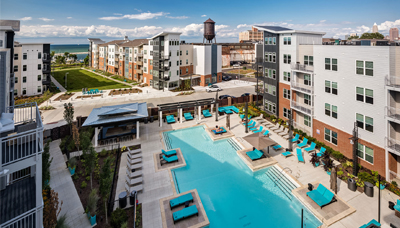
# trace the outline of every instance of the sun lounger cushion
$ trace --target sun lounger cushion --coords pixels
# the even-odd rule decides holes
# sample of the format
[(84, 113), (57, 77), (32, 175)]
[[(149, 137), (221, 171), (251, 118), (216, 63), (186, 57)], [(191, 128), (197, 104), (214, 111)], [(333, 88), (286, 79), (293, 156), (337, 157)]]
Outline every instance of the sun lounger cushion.
[(230, 110), (225, 110), (225, 113), (228, 114), (232, 114), (234, 113)]
[(176, 155), (176, 150), (172, 150), (166, 151), (162, 149), (161, 151), (163, 152), (161, 153), (165, 155), (168, 156)]
[(174, 223), (178, 221), (194, 215), (198, 215), (198, 211), (196, 205), (192, 205), (192, 206), (185, 208), (182, 209), (182, 210), (174, 212), (173, 215), (173, 217)]
[(292, 142), (294, 142), (298, 140), (300, 136), (297, 134), (296, 134), (294, 138), (293, 137)]
[(226, 133), (227, 132), (225, 128), (221, 127), (219, 127), (223, 130), (218, 132), (216, 130), (212, 130), (213, 133), (215, 134), (219, 134)]
[(170, 207), (171, 209), (177, 206), (184, 204), (186, 202), (193, 202), (193, 197), (191, 193), (190, 193), (183, 195), (171, 200), (170, 201)]
[(277, 150), (282, 148), (282, 146), (280, 145), (275, 145), (277, 146), (273, 146), (273, 149)]
[(261, 158), (264, 154), (264, 153), (256, 149), (255, 150), (247, 152), (246, 153), (251, 160), (256, 160)]
[(174, 123), (175, 121), (175, 119), (173, 115), (168, 115), (170, 116), (166, 116), (167, 123)]
[(326, 148), (322, 147), (321, 148), (320, 150), (317, 154), (318, 158), (319, 157), (323, 156), (324, 152), (325, 154)]
[(281, 154), (286, 157), (293, 155), (290, 151), (287, 151)]
[(303, 147), (307, 145), (308, 139), (306, 138), (304, 138), (302, 143), (296, 145), (299, 147)]
[(301, 149), (297, 148), (296, 149), (296, 154), (299, 162), (301, 162), (305, 163), (302, 153)]
[(259, 129), (260, 130), (255, 130), (254, 133), (259, 133), (263, 131), (263, 127), (261, 125)]
[(397, 203), (394, 207), (394, 209), (400, 212), (400, 200), (398, 199), (397, 198)]
[(169, 157), (165, 157), (167, 156), (163, 155), (163, 159), (167, 162), (170, 163), (171, 162), (178, 161), (178, 157), (176, 155)]
[(334, 193), (333, 193), (324, 186), (321, 184), (319, 184), (318, 188), (309, 192), (307, 192), (307, 195), (318, 205), (322, 208), (324, 206), (332, 202), (334, 195)]
[(262, 134), (265, 136), (267, 136), (268, 135), (270, 131), (268, 130), (267, 130)]
[(187, 120), (193, 120), (193, 115), (192, 117), (191, 113), (184, 113), (184, 118)]
[(310, 147), (303, 149), (307, 152), (309, 152), (315, 150), (315, 148), (316, 144), (313, 142), (312, 142)]
[(205, 118), (206, 117), (212, 117), (212, 116), (209, 112), (208, 110), (203, 110), (202, 112)]

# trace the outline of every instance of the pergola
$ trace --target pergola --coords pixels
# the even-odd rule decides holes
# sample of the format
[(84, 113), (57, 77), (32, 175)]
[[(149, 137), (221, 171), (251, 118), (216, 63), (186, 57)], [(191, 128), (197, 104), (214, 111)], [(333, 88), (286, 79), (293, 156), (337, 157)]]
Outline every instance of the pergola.
[(178, 110), (179, 120), (181, 124), (182, 122), (182, 117), (183, 109), (186, 108), (190, 108), (194, 107), (194, 108), (198, 107), (198, 120), (201, 120), (201, 106), (210, 105), (211, 105), (211, 111), (213, 114), (214, 103), (216, 106), (216, 121), (218, 117), (218, 102), (216, 99), (212, 98), (208, 98), (206, 99), (194, 100), (170, 103), (162, 104), (157, 105), (158, 108), (159, 116), (160, 127), (162, 127), (162, 111)]

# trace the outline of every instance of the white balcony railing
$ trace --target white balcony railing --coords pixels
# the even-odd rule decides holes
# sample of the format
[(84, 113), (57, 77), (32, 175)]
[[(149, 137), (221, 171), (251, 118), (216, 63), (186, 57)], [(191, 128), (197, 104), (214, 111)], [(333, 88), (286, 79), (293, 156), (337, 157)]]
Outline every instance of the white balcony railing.
[(400, 87), (400, 76), (386, 76), (386, 85), (388, 86), (395, 87), (397, 87), (395, 88)]
[(304, 93), (313, 94), (314, 89), (312, 85), (305, 85), (304, 83), (300, 83), (293, 80), (291, 82), (291, 88), (299, 91)]
[(399, 120), (400, 120), (400, 109), (398, 108), (387, 106), (386, 107), (386, 116), (387, 116), (394, 119)]
[(397, 152), (400, 153), (400, 141), (392, 138), (390, 137), (386, 137), (386, 146), (387, 148)]
[(0, 224), (0, 227), (3, 228), (16, 228), (33, 227), (37, 227), (38, 218), (36, 218), (37, 215), (36, 210), (38, 209), (34, 208), (2, 224)]
[(399, 186), (400, 184), (400, 175), (393, 171), (389, 170), (389, 180), (390, 182), (395, 181), (396, 181)]
[(291, 65), (291, 69), (295, 71), (311, 72), (315, 71), (314, 70), (314, 67), (312, 66), (296, 63), (293, 63), (292, 61)]
[(35, 156), (43, 151), (43, 126), (39, 110), (36, 103), (25, 103), (27, 104), (18, 105), (13, 108), (12, 107), (7, 110), (10, 113), (14, 112), (14, 124), (15, 128), (13, 132), (9, 133), (7, 136), (0, 138), (0, 166), (5, 166), (19, 161), (27, 158)]
[(143, 53), (137, 53), (138, 58), (139, 57), (143, 57)]
[(304, 113), (308, 115), (313, 116), (314, 111), (313, 106), (302, 103), (295, 101), (291, 100), (291, 107), (296, 110)]
[(311, 136), (311, 127), (306, 126), (293, 121), (293, 127), (307, 133), (307, 135)]

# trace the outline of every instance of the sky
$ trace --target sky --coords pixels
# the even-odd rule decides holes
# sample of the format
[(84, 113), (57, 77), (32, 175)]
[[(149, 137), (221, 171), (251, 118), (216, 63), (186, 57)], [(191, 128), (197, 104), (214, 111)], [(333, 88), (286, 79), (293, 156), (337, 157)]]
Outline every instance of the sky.
[(182, 32), (181, 39), (190, 42), (202, 42), (203, 22), (209, 18), (216, 22), (216, 36), (217, 42), (238, 42), (239, 32), (251, 29), (251, 25), (274, 25), (299, 30), (321, 31), (326, 33), (325, 37), (344, 38), (344, 36), (353, 32), (360, 34), (367, 32), (371, 32), (373, 24), (377, 23), (380, 32), (386, 36), (391, 27), (396, 27), (400, 29), (400, 0), (357, 0), (347, 1), (295, 0), (275, 1), (265, 0), (261, 1), (223, 0), (161, 1), (157, 0), (147, 1), (139, 1), (73, 0), (66, 1), (52, 0), (0, 0), (0, 19), (21, 20), (21, 30), (16, 33), (16, 40), (22, 42), (48, 42), (54, 44), (88, 44), (87, 38), (100, 38), (106, 41), (122, 38), (127, 35), (129, 39), (148, 38), (162, 31)]

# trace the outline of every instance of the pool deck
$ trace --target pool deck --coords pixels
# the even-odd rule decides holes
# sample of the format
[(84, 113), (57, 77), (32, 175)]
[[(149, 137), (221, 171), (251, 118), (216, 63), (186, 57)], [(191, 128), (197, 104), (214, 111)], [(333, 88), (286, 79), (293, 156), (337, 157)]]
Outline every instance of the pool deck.
[[(184, 121), (183, 123), (165, 124), (160, 128), (157, 121), (150, 123), (141, 125), (140, 130), (141, 134), (140, 139), (135, 141), (142, 144), (143, 176), (143, 192), (138, 194), (139, 201), (143, 206), (142, 213), (143, 227), (150, 227), (159, 228), (163, 227), (162, 222), (161, 209), (159, 200), (166, 197), (176, 197), (176, 193), (171, 173), (169, 170), (162, 170), (156, 173), (154, 158), (154, 154), (159, 154), (161, 149), (164, 148), (161, 132), (206, 124), (207, 126), (224, 125), (226, 124), (225, 116), (220, 116), (216, 123), (214, 114), (212, 118), (204, 118), (197, 124), (193, 121)], [(359, 227), (364, 224), (368, 223), (372, 218), (377, 220), (378, 210), (378, 189), (374, 188), (374, 197), (369, 197), (362, 193), (350, 191), (344, 181), (338, 180), (338, 196), (345, 202), (357, 210), (356, 211), (329, 226), (331, 228), (335, 228), (344, 227), (348, 228)], [(299, 184), (306, 186), (308, 183), (319, 182), (329, 187), (330, 176), (320, 167), (314, 168), (309, 161), (311, 158), (309, 154), (304, 153), (304, 158), (306, 163), (298, 163), (296, 157), (292, 156), (285, 159), (281, 154), (284, 150), (276, 151), (270, 149), (270, 156), (276, 160), (281, 168), (290, 167), (288, 174), (295, 178)], [(400, 198), (387, 190), (381, 191), (381, 219), (382, 227), (389, 227), (390, 223), (400, 228), (400, 219), (395, 216), (394, 212), (388, 208), (388, 201), (395, 201)], [(242, 138), (250, 134), (246, 134), (244, 127), (240, 122), (240, 118), (236, 113), (230, 116), (231, 127), (230, 131), (234, 134), (237, 140), (242, 146), (242, 148), (252, 148), (252, 146)], [(270, 137), (284, 148), (288, 148), (288, 141), (271, 131)], [(175, 101), (173, 96), (172, 101), (171, 102)]]
[(216, 134), (211, 131), (212, 130), (216, 128), (214, 127), (208, 127), (206, 124), (206, 129), (205, 129), (207, 133), (213, 141), (224, 139), (228, 138), (233, 137), (235, 136), (233, 132), (232, 132), (224, 125), (225, 126), (220, 125), (220, 127), (223, 127), (227, 132), (219, 134)]
[(176, 156), (178, 157), (178, 161), (169, 163), (165, 162), (161, 165), (161, 160), (163, 160), (161, 156), (162, 156), (162, 153), (155, 153), (154, 156), (154, 160), (155, 164), (154, 165), (156, 172), (158, 172), (164, 170), (168, 170), (186, 166), (186, 162), (180, 149), (181, 148), (173, 148), (173, 150), (176, 150)]

